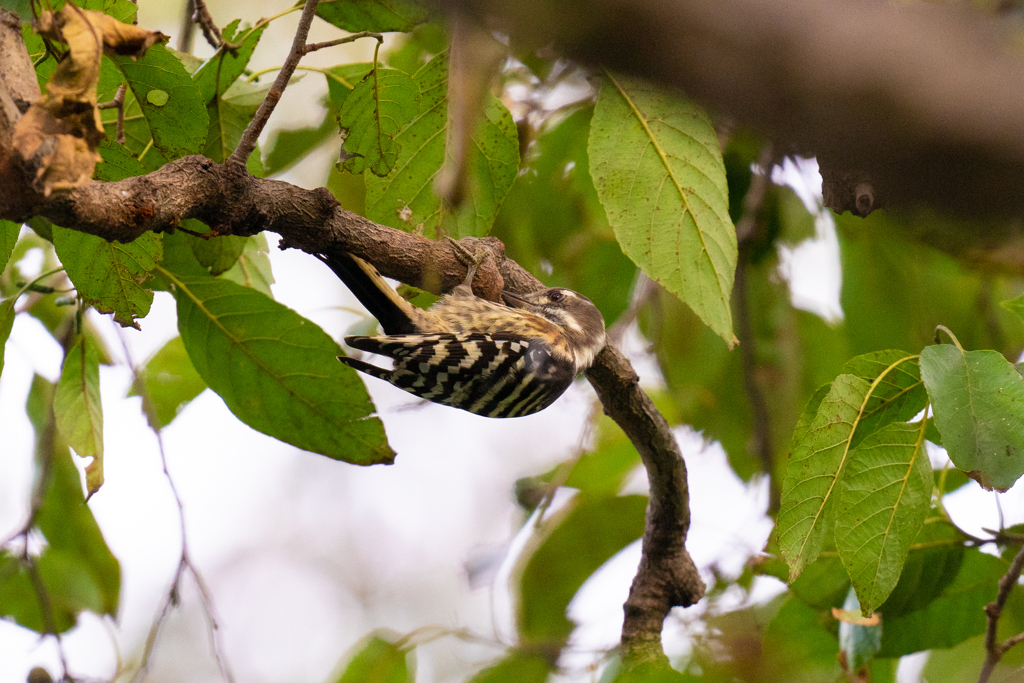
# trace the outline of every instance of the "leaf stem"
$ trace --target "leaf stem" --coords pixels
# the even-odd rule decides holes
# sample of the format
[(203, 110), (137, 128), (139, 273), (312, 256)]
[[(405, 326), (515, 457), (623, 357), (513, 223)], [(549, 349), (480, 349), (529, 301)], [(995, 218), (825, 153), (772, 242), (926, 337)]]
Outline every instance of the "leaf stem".
[(941, 343), (939, 337), (939, 332), (942, 331), (946, 333), (961, 353), (964, 353), (964, 349), (956, 337), (949, 328), (941, 324), (936, 326), (936, 331), (935, 340), (937, 344)]
[(13, 297), (15, 300), (31, 289), (40, 281), (52, 275), (65, 270), (63, 266), (60, 266), (52, 269), (41, 274), (31, 281), (22, 286), (19, 290)]

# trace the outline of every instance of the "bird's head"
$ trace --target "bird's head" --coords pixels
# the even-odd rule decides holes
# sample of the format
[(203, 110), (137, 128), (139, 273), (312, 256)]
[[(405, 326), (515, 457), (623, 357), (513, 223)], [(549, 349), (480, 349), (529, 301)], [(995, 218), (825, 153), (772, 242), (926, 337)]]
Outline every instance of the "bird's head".
[(581, 372), (591, 365), (595, 357), (605, 345), (605, 325), (603, 317), (598, 309), (586, 296), (565, 288), (549, 288), (525, 294), (515, 294), (507, 291), (503, 293), (503, 299), (507, 305), (532, 312), (556, 325), (561, 331), (568, 343), (567, 352), (571, 354), (577, 372)]

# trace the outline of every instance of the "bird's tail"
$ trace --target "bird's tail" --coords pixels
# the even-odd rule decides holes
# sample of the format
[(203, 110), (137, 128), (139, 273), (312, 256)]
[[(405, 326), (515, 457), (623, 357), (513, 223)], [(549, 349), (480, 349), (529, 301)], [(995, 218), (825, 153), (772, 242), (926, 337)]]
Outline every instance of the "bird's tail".
[(349, 253), (339, 252), (315, 255), (338, 276), (357, 298), (378, 321), (386, 335), (412, 334), (417, 331), (414, 321), (413, 306), (399, 295), (372, 265)]

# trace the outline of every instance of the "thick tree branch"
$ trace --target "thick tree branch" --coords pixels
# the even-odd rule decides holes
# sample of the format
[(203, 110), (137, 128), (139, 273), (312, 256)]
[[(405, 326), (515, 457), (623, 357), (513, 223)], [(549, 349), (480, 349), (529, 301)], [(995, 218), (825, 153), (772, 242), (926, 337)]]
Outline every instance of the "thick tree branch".
[[(864, 205), (929, 203), (971, 214), (1019, 215), (1024, 207), (1024, 61), (1024, 55), (1012, 46), (1011, 23), (1002, 24), (962, 4), (864, 2), (859, 0), (592, 0), (586, 2), (455, 0), (458, 8), (509, 34), (515, 42), (537, 48), (553, 43), (567, 57), (640, 75), (679, 88), (706, 105), (761, 130), (779, 145), (778, 152), (817, 156), (825, 173), (835, 175), (836, 187), (825, 186), (851, 209)], [(855, 189), (866, 181), (870, 196)]]
[(626, 603), (622, 637), (626, 659), (632, 664), (664, 658), (660, 637), (664, 620), (673, 606), (693, 606), (703, 595), (705, 586), (685, 547), (690, 518), (686, 467), (669, 424), (640, 387), (638, 378), (627, 359), (614, 347), (607, 345), (587, 374), (601, 401), (605, 411), (625, 432), (639, 452), (648, 475), (650, 495), (642, 544), (642, 557)]

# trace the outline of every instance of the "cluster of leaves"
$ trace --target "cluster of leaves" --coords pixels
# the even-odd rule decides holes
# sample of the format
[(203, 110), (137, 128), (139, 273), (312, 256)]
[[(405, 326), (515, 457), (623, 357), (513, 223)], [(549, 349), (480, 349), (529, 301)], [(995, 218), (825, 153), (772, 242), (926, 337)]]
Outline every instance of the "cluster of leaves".
[[(983, 632), (984, 611), (1007, 562), (980, 552), (943, 512), (940, 496), (968, 479), (931, 471), (924, 441), (945, 445), (955, 464), (986, 486), (1006, 488), (1021, 475), (1021, 378), (999, 352), (929, 344), (937, 324), (948, 324), (971, 347), (1017, 353), (1024, 342), (1024, 326), (990, 303), (1009, 296), (1010, 283), (976, 273), (937, 251), (897, 238), (907, 217), (840, 218), (845, 322), (833, 326), (795, 307), (778, 275), (780, 251), (814, 234), (813, 217), (790, 190), (769, 184), (752, 233), (739, 245), (734, 232), (763, 142), (742, 130), (733, 133), (723, 151), (709, 116), (679, 96), (615, 74), (601, 74), (598, 89), (555, 111), (538, 104), (536, 120), (518, 125), (500, 98), (487, 94), (469, 146), (466, 201), (453, 209), (436, 194), (433, 184), (451, 153), (448, 108), (451, 62), (443, 29), (413, 0), (321, 2), (317, 16), (347, 32), (407, 31), (405, 44), (379, 60), (320, 69), (329, 87), (321, 124), (280, 133), (247, 161), (253, 175), (280, 173), (341, 133), (342, 155), (326, 184), (344, 206), (380, 223), (433, 236), (499, 236), (512, 257), (550, 285), (573, 287), (592, 297), (610, 325), (637, 303), (636, 313), (666, 381), (659, 402), (672, 422), (690, 424), (724, 445), (738, 475), (770, 474), (781, 504), (771, 556), (734, 582), (747, 588), (755, 571), (791, 582), (790, 591), (769, 604), (709, 618), (710, 630), (732, 645), (728, 666), (713, 646), (696, 649), (681, 673), (608, 669), (606, 680), (704, 679), (793, 680), (837, 674), (839, 650), (851, 671), (869, 667), (877, 680), (892, 680), (897, 656), (957, 644)], [(353, 464), (388, 463), (394, 456), (360, 379), (333, 358), (342, 351), (320, 328), (273, 300), (266, 238), (209, 235), (209, 228), (191, 220), (188, 234), (148, 235), (121, 245), (35, 219), (23, 236), (20, 226), (0, 221), (0, 352), (17, 314), (36, 316), (66, 349), (62, 376), (54, 390), (37, 378), (30, 401), (44, 482), (31, 523), (48, 544), (39, 555), (7, 549), (0, 556), (0, 613), (35, 631), (67, 631), (81, 611), (116, 612), (119, 571), (76, 487), (68, 448), (92, 458), (86, 472), (89, 495), (102, 485), (102, 415), (98, 368), (110, 358), (82, 310), (90, 306), (129, 326), (148, 314), (156, 288), (175, 296), (179, 333), (140, 368), (134, 387), (155, 430), (165, 426), (206, 387), (217, 393), (241, 421), (286, 443)], [(520, 481), (519, 499), (538, 531), (515, 571), (518, 644), (472, 681), (545, 681), (574, 628), (565, 610), (585, 579), (642, 534), (647, 497), (618, 494), (640, 458), (621, 432), (602, 417), (593, 449), (538, 477)], [(124, 84), (124, 146), (113, 141), (117, 112), (104, 108), (96, 180), (113, 181), (144, 174), (187, 154), (203, 154), (220, 163), (230, 155), (269, 88), (246, 70), (267, 23), (246, 27), (236, 20), (223, 29), (226, 44), (204, 61), (154, 43), (138, 58), (95, 55), (99, 73), (88, 102), (110, 101)], [(415, 640), (378, 632), (359, 645), (339, 680), (413, 680)], [(579, 74), (534, 55), (521, 55), (520, 66), (504, 74), (536, 92), (552, 92)], [(24, 37), (43, 87), (51, 87), (61, 70), (46, 42), (26, 24)], [(130, 23), (136, 8), (129, 0), (88, 0), (82, 8)], [(44, 285), (61, 266), (75, 291), (75, 311)], [(882, 613), (883, 624), (837, 624), (831, 609)], [(18, 263), (33, 248), (44, 253), (43, 276), (27, 283)], [(555, 483), (578, 491), (568, 504), (551, 514), (542, 501)], [(632, 300), (639, 269), (660, 286), (640, 302)], [(752, 632), (765, 644), (754, 657), (736, 645)], [(52, 625), (45, 623), (37, 576), (54, 604)], [(760, 391), (772, 396), (759, 413), (752, 396)], [(83, 530), (73, 540), (54, 519)], [(739, 292), (733, 293), (736, 268), (746, 273)], [(747, 358), (730, 348), (740, 336)], [(919, 356), (886, 349), (923, 348)]]

